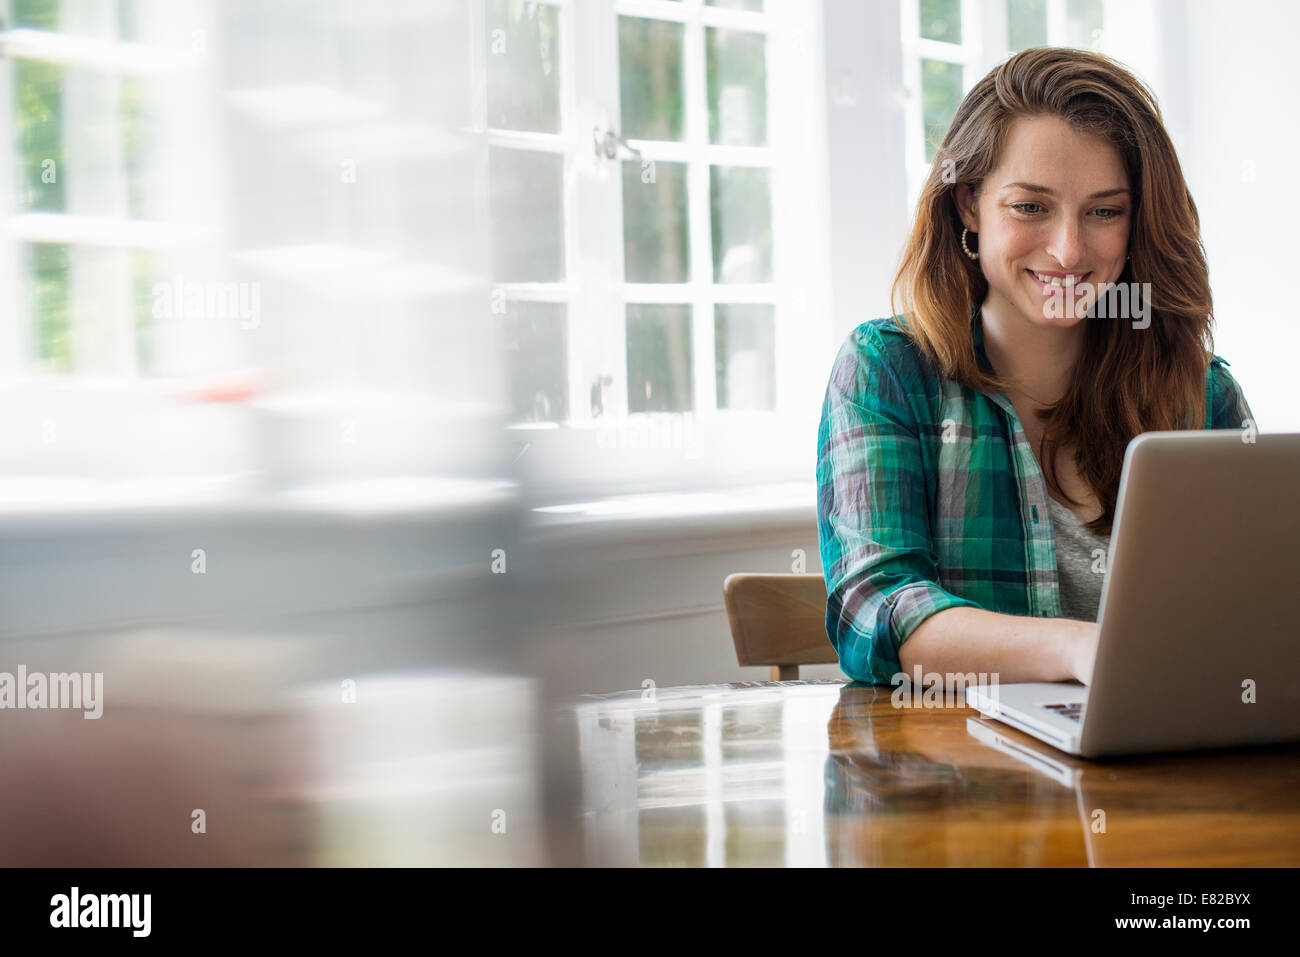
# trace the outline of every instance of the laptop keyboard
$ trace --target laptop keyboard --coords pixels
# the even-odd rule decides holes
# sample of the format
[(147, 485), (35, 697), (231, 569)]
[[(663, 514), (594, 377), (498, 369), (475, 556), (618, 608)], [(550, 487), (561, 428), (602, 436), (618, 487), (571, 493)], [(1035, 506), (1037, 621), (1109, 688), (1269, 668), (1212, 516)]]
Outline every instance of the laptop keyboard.
[(1081, 720), (1081, 711), (1083, 706), (1082, 702), (1070, 703), (1044, 704), (1043, 707), (1053, 711), (1062, 716), (1077, 721)]

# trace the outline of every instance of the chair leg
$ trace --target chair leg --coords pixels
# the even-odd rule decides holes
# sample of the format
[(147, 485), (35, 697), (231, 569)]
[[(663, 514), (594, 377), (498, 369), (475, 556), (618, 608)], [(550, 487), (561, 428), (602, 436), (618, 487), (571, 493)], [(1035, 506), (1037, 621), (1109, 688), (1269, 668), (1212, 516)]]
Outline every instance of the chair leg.
[(770, 668), (770, 681), (799, 680), (799, 665), (772, 665)]

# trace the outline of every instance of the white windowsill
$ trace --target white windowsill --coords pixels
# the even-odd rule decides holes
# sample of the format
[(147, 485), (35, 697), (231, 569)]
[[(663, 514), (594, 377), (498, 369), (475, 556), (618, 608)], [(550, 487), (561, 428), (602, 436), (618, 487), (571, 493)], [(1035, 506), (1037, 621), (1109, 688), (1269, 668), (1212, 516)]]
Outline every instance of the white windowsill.
[(226, 476), (156, 479), (106, 480), (36, 477), (0, 479), (0, 529), (11, 531), (80, 527), (87, 523), (128, 528), (135, 522), (289, 518), (293, 519), (350, 521), (415, 520), (436, 522), (466, 517), (476, 511), (498, 511), (509, 508), (516, 499), (517, 487), (511, 482), (410, 476), (352, 479), (306, 484), (270, 493), (258, 492), (255, 474), (234, 474)]
[(537, 507), (530, 510), (530, 521), (536, 535), (544, 544), (554, 544), (617, 540), (634, 541), (671, 538), (701, 539), (752, 535), (760, 531), (814, 526), (816, 521), (816, 486), (812, 481), (769, 484), (710, 491), (666, 492), (611, 496), (583, 502)]

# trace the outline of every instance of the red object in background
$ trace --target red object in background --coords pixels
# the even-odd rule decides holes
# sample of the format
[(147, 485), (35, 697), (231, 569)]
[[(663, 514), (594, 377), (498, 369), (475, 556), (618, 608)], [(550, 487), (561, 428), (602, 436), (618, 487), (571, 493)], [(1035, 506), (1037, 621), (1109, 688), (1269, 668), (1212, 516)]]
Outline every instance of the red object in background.
[(249, 400), (265, 390), (265, 375), (259, 370), (215, 377), (194, 388), (185, 392), (185, 397), (202, 402), (241, 402)]

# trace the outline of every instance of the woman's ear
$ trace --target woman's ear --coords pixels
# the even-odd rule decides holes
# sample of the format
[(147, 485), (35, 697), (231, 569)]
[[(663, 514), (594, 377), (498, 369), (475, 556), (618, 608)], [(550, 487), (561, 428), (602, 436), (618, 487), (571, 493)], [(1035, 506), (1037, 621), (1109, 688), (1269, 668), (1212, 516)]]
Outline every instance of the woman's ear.
[(967, 183), (958, 183), (955, 191), (954, 197), (958, 213), (963, 225), (972, 232), (978, 233), (978, 218), (976, 212), (974, 194)]

